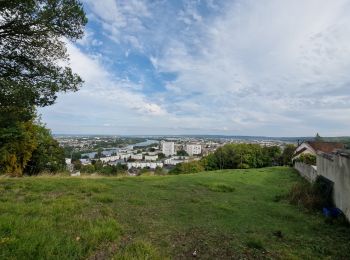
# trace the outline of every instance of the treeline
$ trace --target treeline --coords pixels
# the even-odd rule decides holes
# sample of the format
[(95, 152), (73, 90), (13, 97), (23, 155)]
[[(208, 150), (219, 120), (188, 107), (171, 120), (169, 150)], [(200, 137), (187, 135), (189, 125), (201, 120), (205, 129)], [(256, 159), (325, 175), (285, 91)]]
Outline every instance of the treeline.
[(257, 144), (227, 144), (217, 149), (214, 153), (202, 158), (200, 161), (194, 161), (186, 163), (182, 163), (178, 164), (168, 173), (172, 174), (193, 173), (204, 171), (227, 169), (238, 169), (257, 168), (282, 165), (291, 165), (291, 159), (296, 146), (292, 145), (287, 145), (283, 151), (277, 146), (261, 146)]

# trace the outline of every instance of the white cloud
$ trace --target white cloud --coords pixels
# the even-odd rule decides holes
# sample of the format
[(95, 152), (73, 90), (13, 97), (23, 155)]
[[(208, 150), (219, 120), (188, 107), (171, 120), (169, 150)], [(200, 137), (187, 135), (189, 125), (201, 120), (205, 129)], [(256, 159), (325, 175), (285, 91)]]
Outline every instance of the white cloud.
[[(65, 94), (59, 97), (57, 104), (41, 109), (46, 122), (57, 132), (79, 132), (99, 131), (99, 126), (110, 127), (109, 132), (119, 132), (118, 122), (122, 125), (128, 122), (136, 124), (141, 117), (167, 116), (167, 111), (158, 104), (150, 100), (143, 94), (139, 90), (141, 88), (134, 83), (124, 79), (117, 78), (108, 71), (101, 63), (99, 57), (86, 55), (82, 52), (74, 45), (68, 42), (67, 47), (70, 58), (70, 65), (75, 73), (78, 73), (84, 81), (84, 87), (77, 92)], [(68, 126), (62, 124), (61, 119), (73, 122)]]
[[(200, 37), (187, 39), (174, 39), (172, 44), (161, 57), (157, 57), (157, 67), (159, 71), (176, 73), (179, 77), (167, 88), (185, 96), (192, 92), (202, 93), (187, 100), (202, 104), (202, 111), (212, 118), (219, 113), (221, 118), (233, 118), (232, 126), (242, 127), (259, 125), (268, 128), (271, 132), (275, 132), (274, 127), (286, 123), (309, 124), (308, 119), (297, 113), (293, 115), (293, 111), (302, 111), (306, 114), (320, 114), (330, 106), (344, 110), (345, 118), (350, 119), (350, 114), (345, 114), (349, 107), (350, 89), (340, 97), (331, 93), (342, 88), (350, 83), (350, 30), (349, 1), (340, 0), (334, 1), (320, 1), (316, 0), (300, 1), (282, 1), (273, 0), (264, 2), (250, 1), (237, 1), (227, 8), (227, 13), (210, 24), (204, 23), (198, 28), (201, 32)], [(297, 126), (294, 134), (303, 134)], [(328, 112), (321, 121), (327, 122)], [(315, 131), (319, 125), (314, 125), (311, 131)], [(198, 41), (194, 49), (192, 43)], [(199, 34), (195, 32), (194, 37)]]
[(101, 24), (105, 31), (105, 35), (117, 43), (124, 42), (130, 44), (141, 51), (142, 45), (134, 35), (143, 30), (144, 28), (142, 21), (143, 18), (150, 17), (151, 14), (145, 2), (141, 0), (124, 0), (126, 1), (108, 0), (99, 1), (91, 0), (84, 0), (84, 3), (89, 6), (92, 11), (93, 9), (93, 14)]
[[(155, 79), (163, 73), (174, 75), (175, 79), (168, 79), (162, 87), (165, 91), (158, 93), (149, 93), (144, 83), (131, 80), (118, 71), (107, 71), (103, 65), (111, 57), (105, 54), (94, 56), (84, 54), (73, 45), (69, 45), (73, 69), (85, 79), (87, 85), (77, 93), (68, 95), (56, 105), (62, 117), (68, 115), (68, 104), (78, 103), (80, 112), (74, 113), (89, 122), (89, 126), (105, 124), (105, 128), (122, 128), (125, 134), (134, 131), (141, 133), (220, 133), (250, 135), (312, 135), (316, 132), (326, 135), (338, 134), (349, 135), (350, 110), (350, 15), (350, 0), (294, 0), (286, 1), (274, 0), (258, 1), (254, 0), (220, 1), (184, 1), (178, 10), (166, 9), (173, 5), (166, 1), (116, 0), (93, 1), (84, 0), (94, 18), (101, 27), (102, 33), (117, 43), (116, 51), (123, 47), (120, 43), (129, 45), (120, 51), (127, 59), (132, 51), (139, 51), (148, 56)], [(98, 40), (93, 32), (89, 32), (79, 44), (84, 47)], [(214, 12), (215, 16), (201, 11), (198, 7), (201, 2)], [(146, 75), (146, 71), (138, 71), (137, 80)]]

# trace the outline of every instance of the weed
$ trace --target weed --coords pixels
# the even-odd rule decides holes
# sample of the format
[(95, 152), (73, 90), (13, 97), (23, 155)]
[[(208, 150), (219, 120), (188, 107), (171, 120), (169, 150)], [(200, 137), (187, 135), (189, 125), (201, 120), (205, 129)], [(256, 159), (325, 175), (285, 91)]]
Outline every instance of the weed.
[(265, 250), (263, 244), (261, 240), (254, 238), (251, 239), (246, 242), (246, 246), (252, 249), (263, 250)]

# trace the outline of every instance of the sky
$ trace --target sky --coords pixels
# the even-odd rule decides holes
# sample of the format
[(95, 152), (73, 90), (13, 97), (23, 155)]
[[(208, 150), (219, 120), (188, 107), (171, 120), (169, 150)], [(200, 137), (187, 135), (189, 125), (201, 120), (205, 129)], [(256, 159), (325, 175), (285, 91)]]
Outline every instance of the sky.
[(333, 136), (350, 135), (350, 0), (194, 0), (82, 0), (83, 5), (89, 20), (84, 38), (75, 42), (66, 42), (72, 69), (82, 77), (85, 82), (79, 92), (59, 94), (56, 104), (40, 109), (42, 119), (55, 134), (167, 135), (196, 134), (247, 135), (272, 136), (313, 136), (318, 132), (322, 136)]

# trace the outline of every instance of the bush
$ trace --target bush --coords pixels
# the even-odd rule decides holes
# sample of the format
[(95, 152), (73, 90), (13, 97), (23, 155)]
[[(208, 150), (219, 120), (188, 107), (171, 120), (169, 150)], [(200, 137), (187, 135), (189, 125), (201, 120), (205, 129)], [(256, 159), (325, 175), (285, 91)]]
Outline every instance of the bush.
[(309, 153), (305, 154), (301, 154), (296, 160), (297, 162), (301, 162), (309, 165), (316, 165), (316, 156), (311, 154), (307, 154)]
[(200, 172), (205, 170), (203, 166), (200, 161), (193, 161), (191, 162), (180, 163), (178, 164), (173, 169), (169, 171), (169, 174), (187, 174)]
[(329, 181), (323, 177), (319, 176), (313, 184), (311, 184), (305, 181), (301, 183), (294, 185), (288, 195), (288, 199), (290, 203), (296, 205), (300, 205), (304, 207), (309, 210), (319, 210), (325, 207), (332, 207), (333, 205), (332, 192), (333, 188), (333, 184)]

